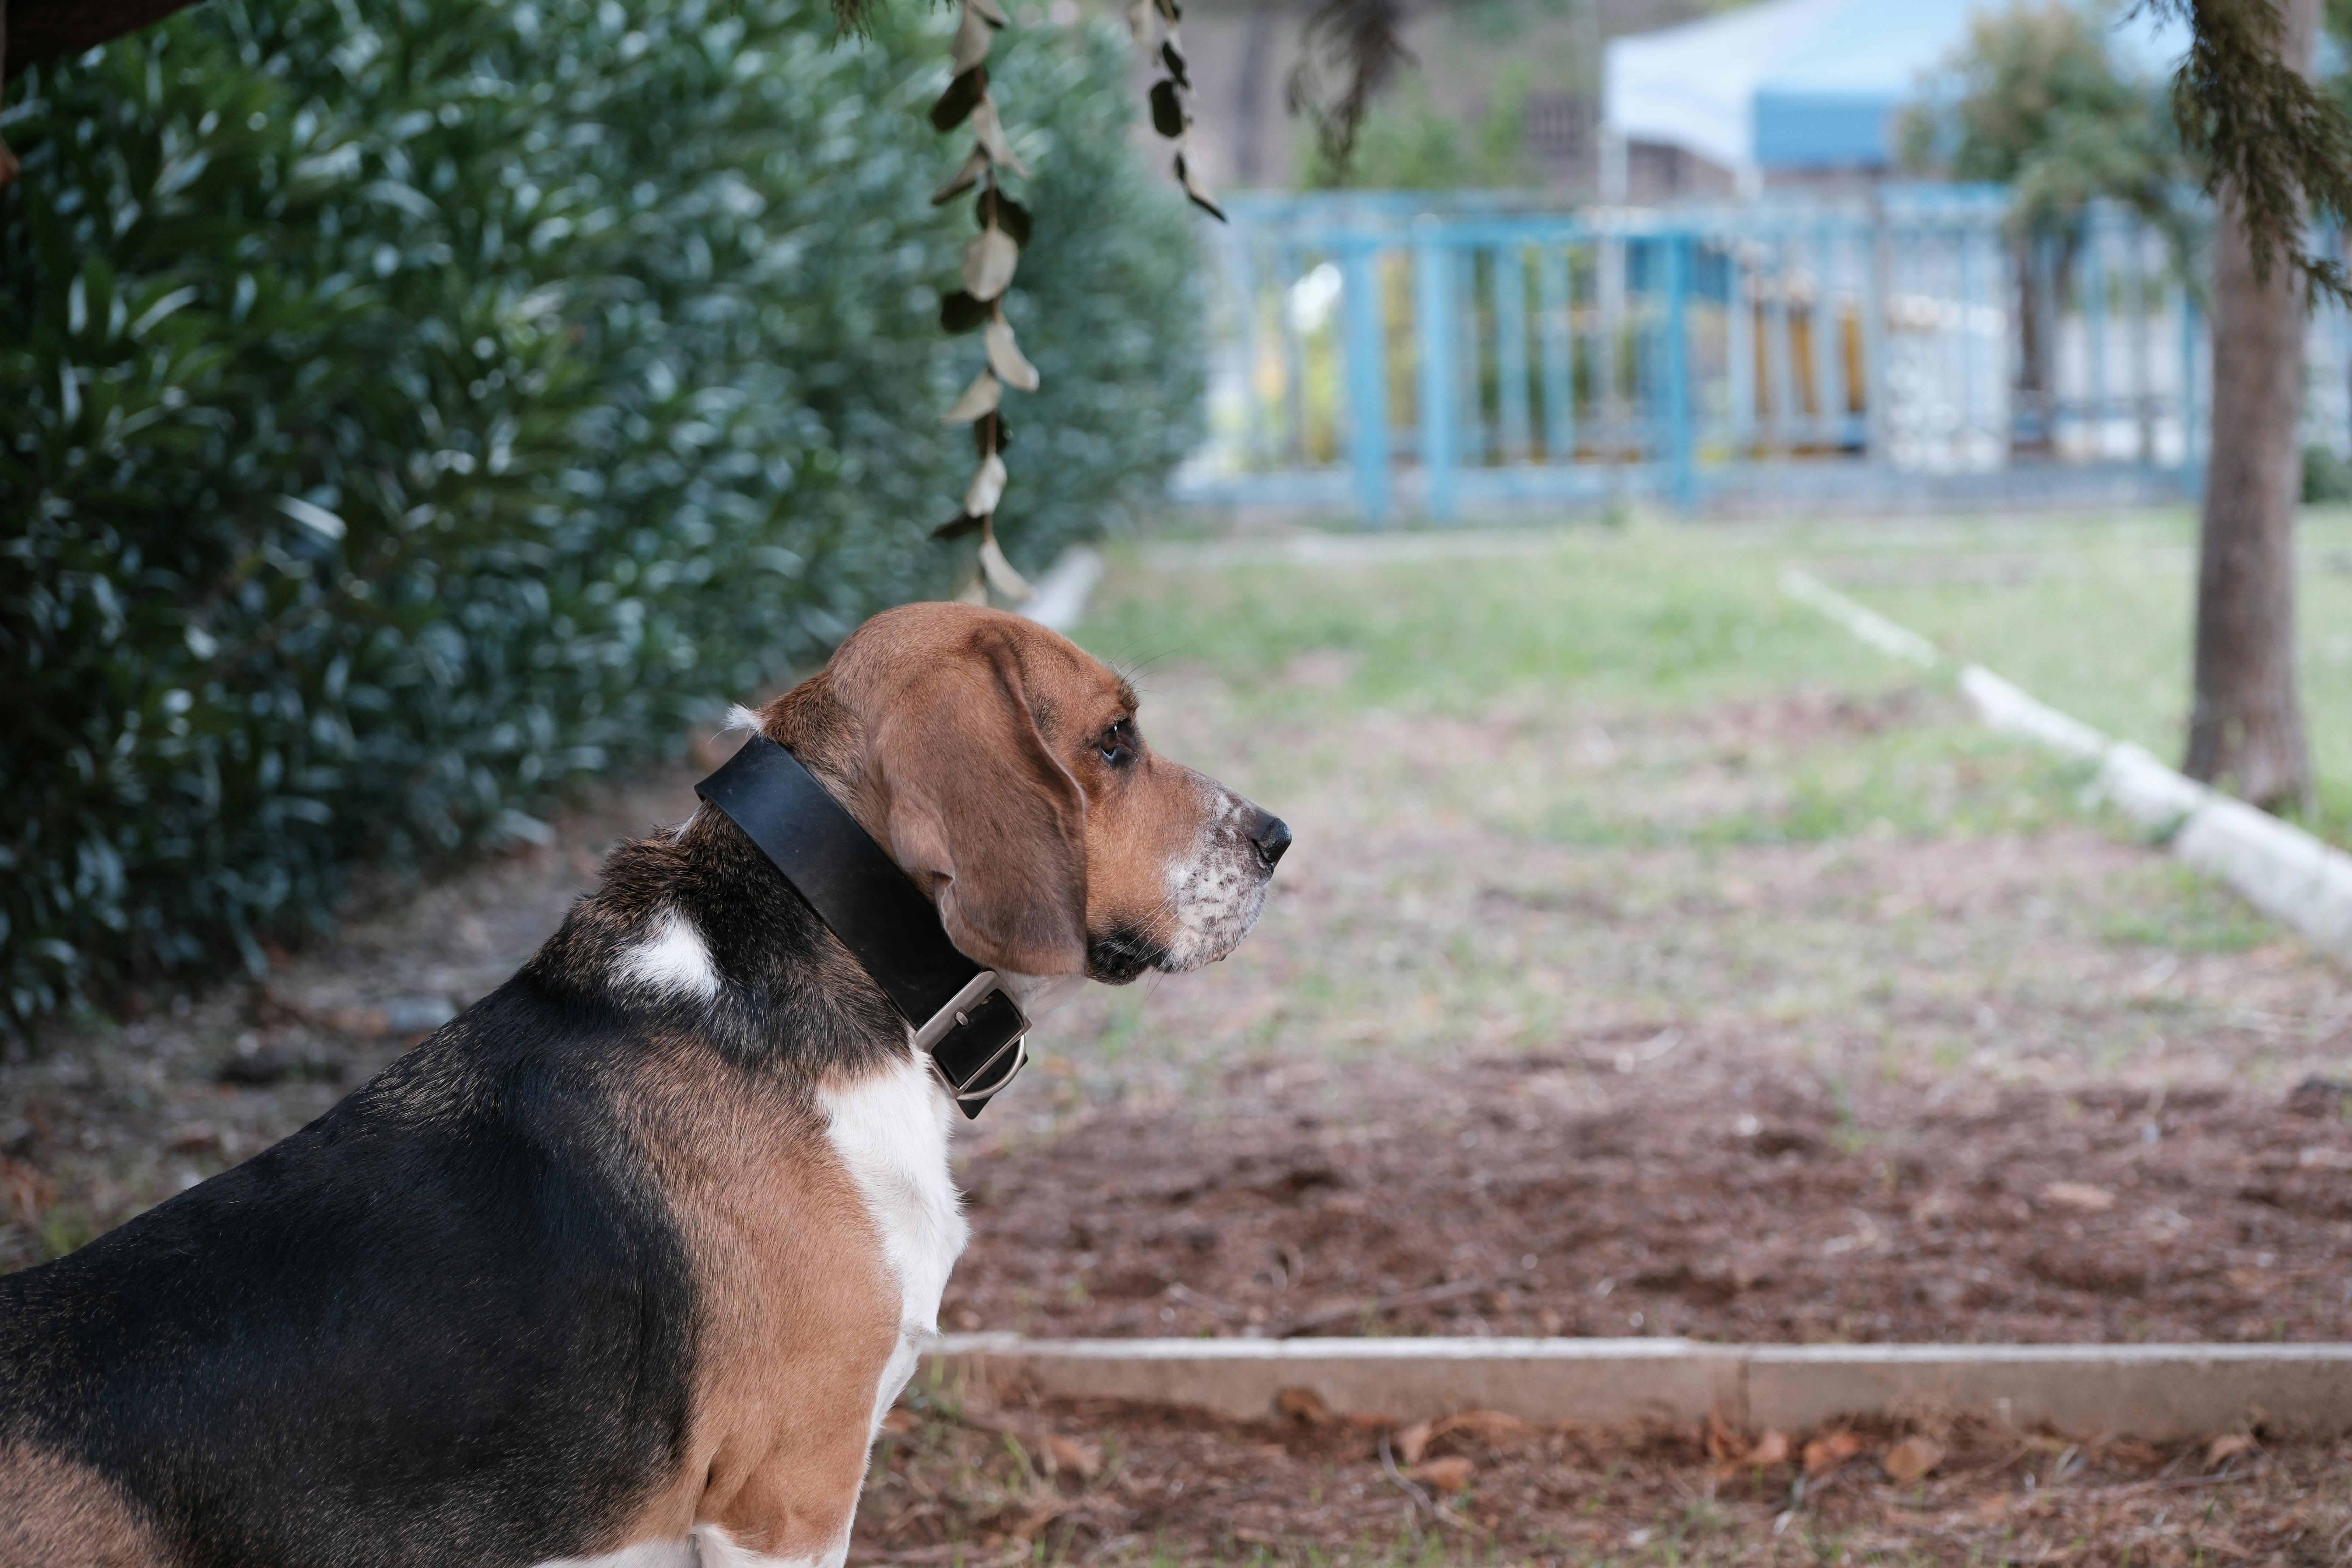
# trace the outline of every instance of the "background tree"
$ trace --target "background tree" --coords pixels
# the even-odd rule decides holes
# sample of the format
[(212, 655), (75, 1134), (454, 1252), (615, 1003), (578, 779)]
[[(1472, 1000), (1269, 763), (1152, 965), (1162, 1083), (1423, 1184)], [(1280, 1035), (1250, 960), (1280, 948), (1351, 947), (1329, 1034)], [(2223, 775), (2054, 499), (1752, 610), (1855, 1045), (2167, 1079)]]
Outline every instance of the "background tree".
[(2305, 216), (2314, 206), (2340, 222), (2352, 213), (2352, 121), (2312, 80), (2320, 0), (2151, 0), (2151, 9), (2191, 22), (2193, 45), (2174, 83), (2173, 109), (2185, 140), (2211, 161), (2207, 189), (2214, 195), (2211, 437), (2200, 537), (2192, 702), (2185, 770), (2273, 810), (2307, 804), (2313, 784), (2297, 684), (2294, 559), (2294, 511), (2302, 484), (2298, 446), (2305, 310), (2314, 291), (2348, 294), (2341, 262), (2311, 247)]
[[(2058, 309), (2069, 289), (2084, 214), (2094, 200), (2117, 201), (2170, 235), (2185, 260), (2191, 236), (2190, 216), (2177, 196), (2191, 171), (2160, 91), (2119, 71), (2107, 44), (2113, 9), (2076, 4), (2045, 3), (1980, 15), (1947, 77), (1905, 111), (1897, 130), (1905, 167), (1959, 180), (2006, 184), (2015, 193), (2009, 224), (2018, 264), (2022, 347), (2021, 391), (2040, 406), (2042, 430), (2052, 428), (2052, 363)], [(2047, 299), (2027, 252), (2041, 245), (2053, 253)]]

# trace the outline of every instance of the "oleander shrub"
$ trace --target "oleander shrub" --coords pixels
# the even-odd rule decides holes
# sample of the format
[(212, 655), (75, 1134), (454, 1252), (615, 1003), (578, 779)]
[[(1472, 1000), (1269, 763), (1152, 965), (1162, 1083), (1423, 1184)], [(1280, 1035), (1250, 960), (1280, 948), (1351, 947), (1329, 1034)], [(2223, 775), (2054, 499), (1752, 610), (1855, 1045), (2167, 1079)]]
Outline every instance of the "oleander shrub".
[[(977, 342), (940, 336), (936, 306), (971, 216), (927, 205), (943, 148), (920, 114), (944, 79), (943, 19), (902, 0), (865, 40), (837, 40), (823, 0), (696, 0), (625, 11), (612, 0), (215, 0), (154, 29), (12, 83), (4, 130), (26, 166), (0, 205), (0, 1009), (20, 1023), (79, 996), (257, 960), (263, 941), (322, 927), (355, 860), (419, 866), (489, 837), (541, 834), (535, 815), (573, 781), (677, 745), (692, 720), (808, 665), (874, 608), (950, 587), (969, 547), (932, 543), (968, 469), (967, 433), (935, 419), (979, 362)], [(1192, 330), (1192, 229), (1181, 204), (1128, 153), (1125, 48), (1099, 31), (1009, 35), (993, 72), (1033, 180), (1036, 227), (1010, 309), (1045, 385), (1014, 405), (1006, 545), (1029, 568), (1155, 490), (1190, 439), (1201, 371)]]

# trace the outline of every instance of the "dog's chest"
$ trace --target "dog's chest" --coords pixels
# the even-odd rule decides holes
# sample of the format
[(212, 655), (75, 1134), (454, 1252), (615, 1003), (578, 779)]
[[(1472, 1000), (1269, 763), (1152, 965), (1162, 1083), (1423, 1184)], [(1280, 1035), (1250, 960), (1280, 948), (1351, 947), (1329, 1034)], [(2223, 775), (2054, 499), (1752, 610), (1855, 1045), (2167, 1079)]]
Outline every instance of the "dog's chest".
[(904, 1061), (880, 1072), (819, 1089), (819, 1103), (829, 1118), (828, 1140), (862, 1196), (900, 1297), (898, 1341), (878, 1384), (872, 1419), (877, 1424), (914, 1371), (922, 1340), (936, 1331), (938, 1310), (947, 1279), (969, 1236), (949, 1164), (952, 1107), (943, 1089), (911, 1050)]

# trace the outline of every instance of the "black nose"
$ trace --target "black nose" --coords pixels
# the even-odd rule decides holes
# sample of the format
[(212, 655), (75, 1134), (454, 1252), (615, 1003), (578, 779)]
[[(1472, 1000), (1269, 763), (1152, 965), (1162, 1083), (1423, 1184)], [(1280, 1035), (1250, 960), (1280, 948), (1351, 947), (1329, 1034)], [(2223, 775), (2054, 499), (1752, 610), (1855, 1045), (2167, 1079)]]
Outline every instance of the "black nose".
[(1253, 827), (1249, 836), (1269, 872), (1278, 863), (1292, 842), (1292, 832), (1281, 818), (1261, 812), (1258, 820)]

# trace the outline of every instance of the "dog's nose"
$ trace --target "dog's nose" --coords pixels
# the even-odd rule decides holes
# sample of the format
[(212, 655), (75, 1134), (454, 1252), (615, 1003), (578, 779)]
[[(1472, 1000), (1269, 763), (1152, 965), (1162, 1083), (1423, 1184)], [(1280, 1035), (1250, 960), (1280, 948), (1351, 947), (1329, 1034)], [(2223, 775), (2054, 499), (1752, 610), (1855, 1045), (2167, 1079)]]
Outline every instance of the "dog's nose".
[(1279, 861), (1292, 842), (1292, 832), (1282, 819), (1260, 811), (1249, 836), (1266, 868), (1271, 871)]

